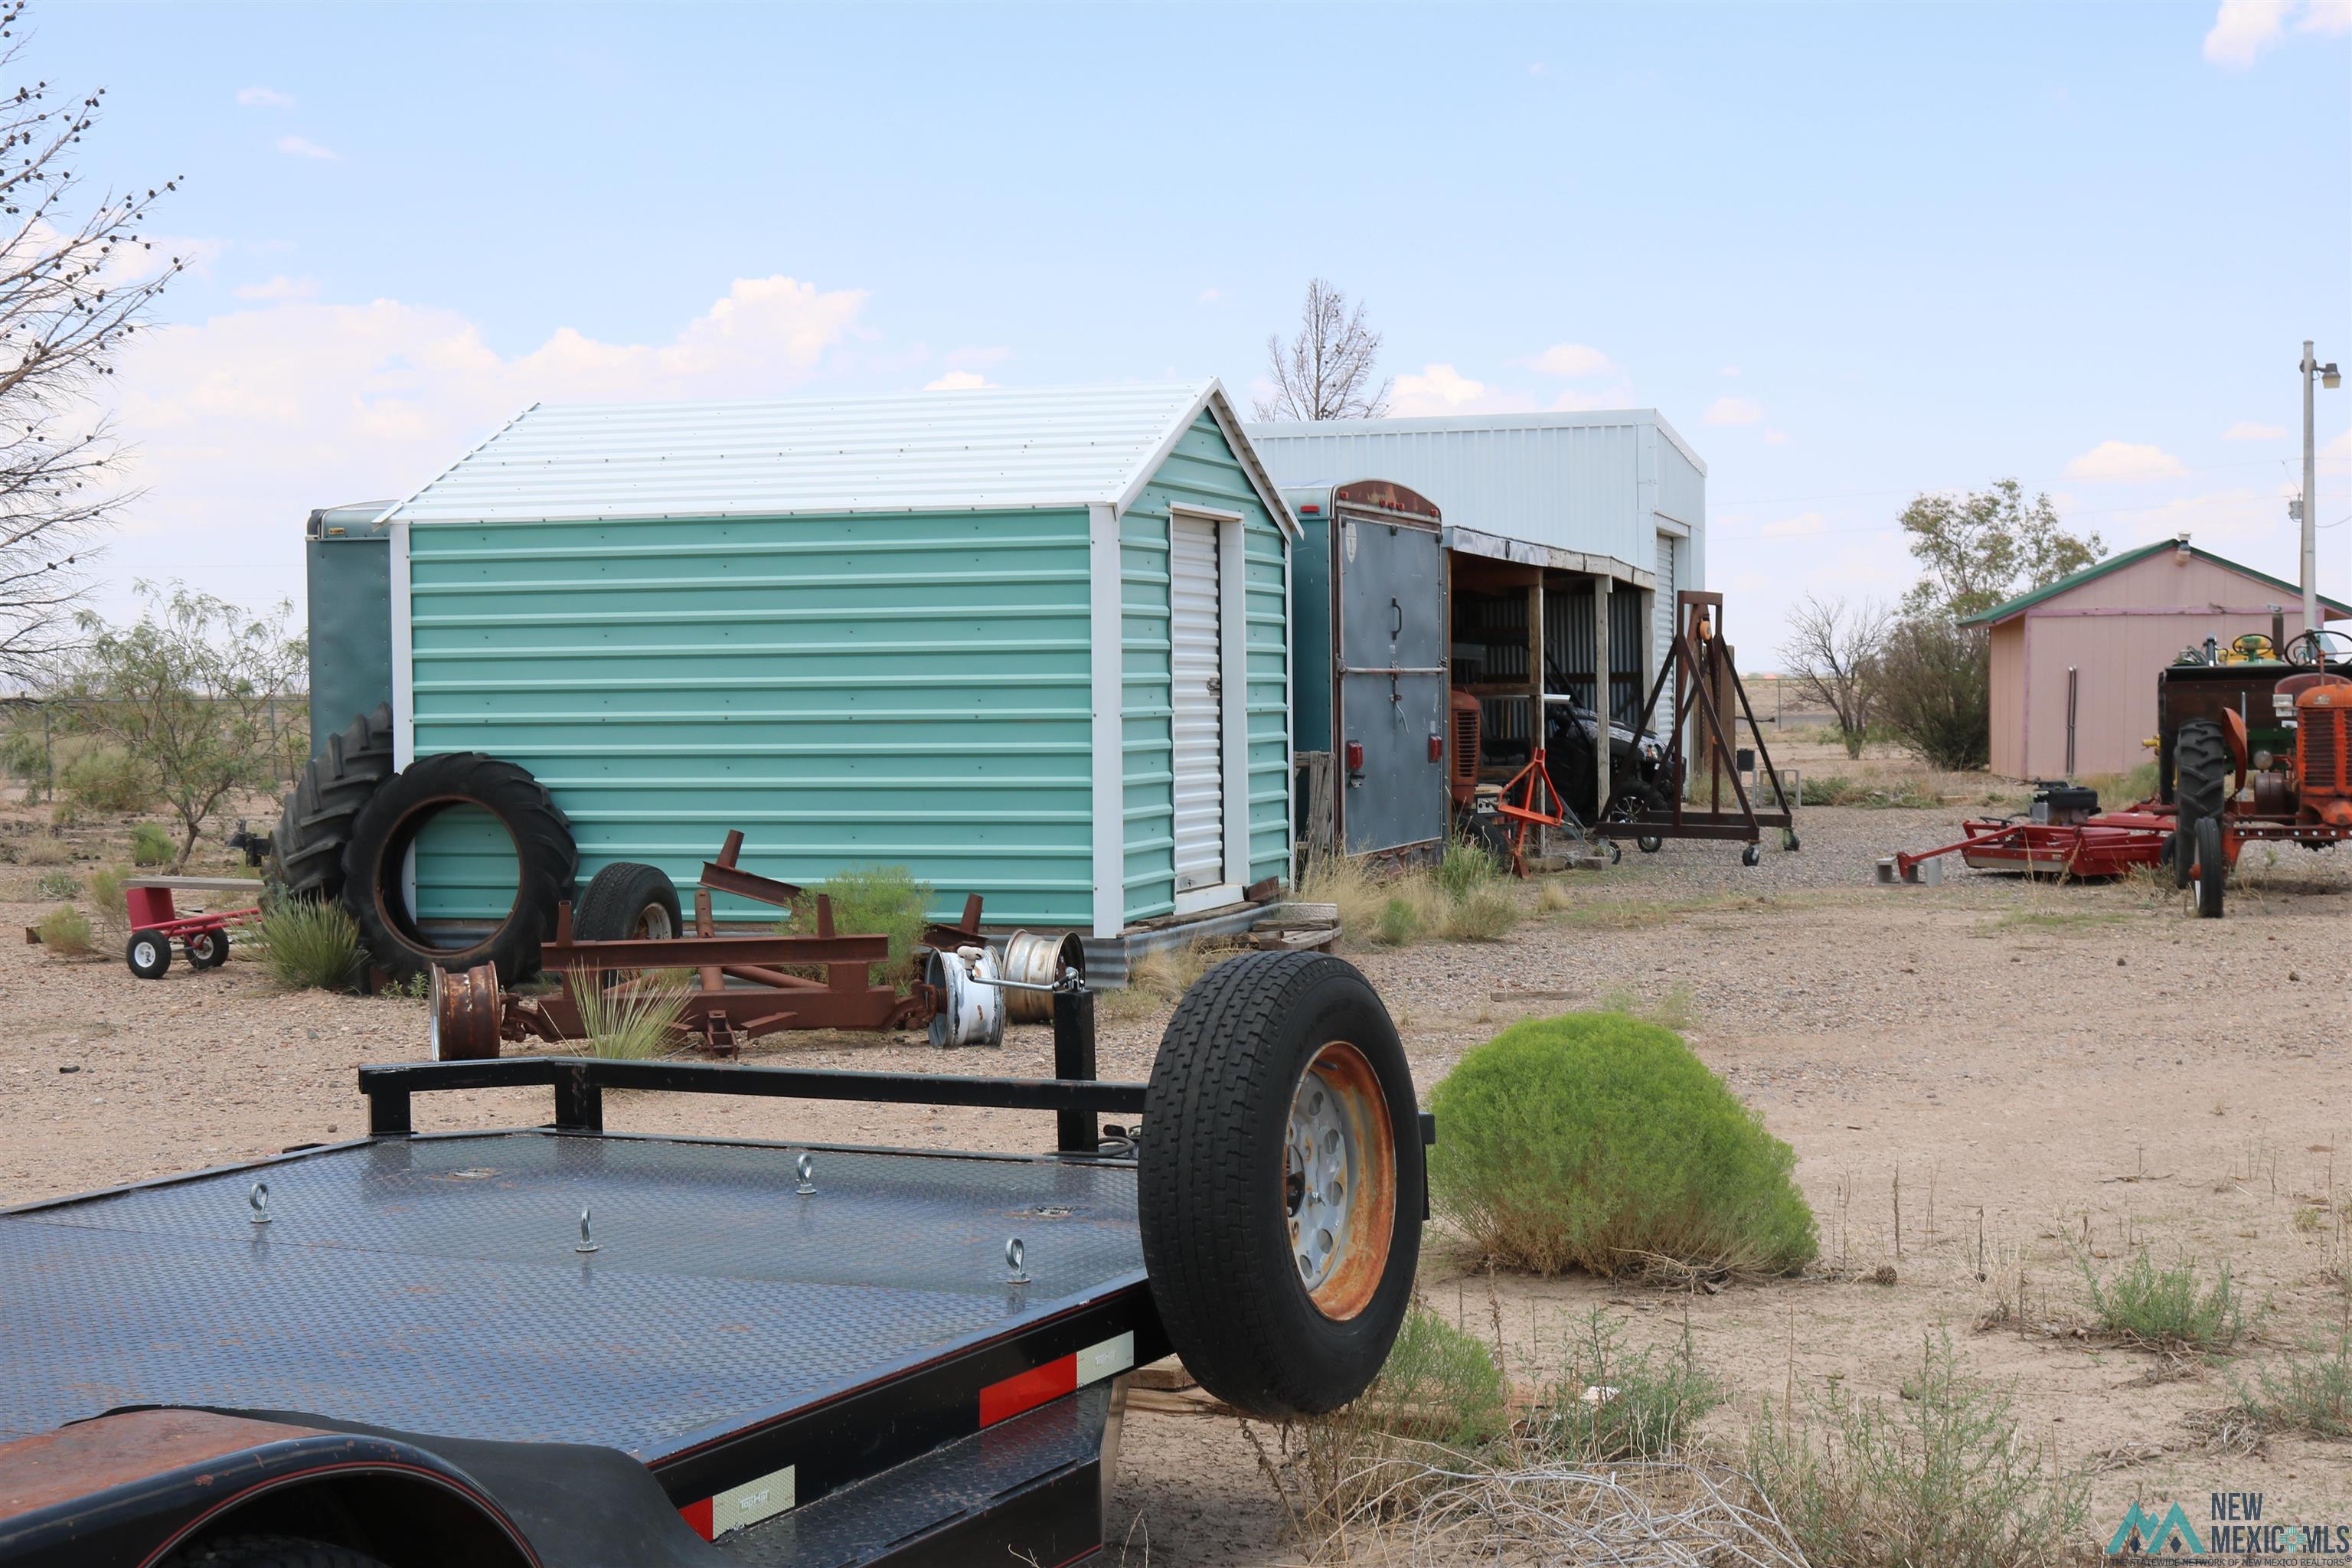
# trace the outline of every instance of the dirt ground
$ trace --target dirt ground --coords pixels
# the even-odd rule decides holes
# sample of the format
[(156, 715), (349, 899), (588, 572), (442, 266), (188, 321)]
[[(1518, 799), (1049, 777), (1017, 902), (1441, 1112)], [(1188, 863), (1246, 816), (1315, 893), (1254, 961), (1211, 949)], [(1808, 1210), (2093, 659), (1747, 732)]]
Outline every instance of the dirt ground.
[[(1501, 942), (1350, 951), (1396, 1015), (1423, 1088), (1507, 1021), (1610, 1000), (1679, 1016), (1694, 1046), (1793, 1148), (1823, 1236), (1822, 1267), (1808, 1278), (1691, 1294), (1577, 1279), (1495, 1280), (1441, 1230), (1430, 1231), (1422, 1289), (1433, 1304), (1480, 1330), (1499, 1313), (1511, 1374), (1527, 1382), (1554, 1360), (1567, 1323), (1598, 1302), (1627, 1316), (1635, 1342), (1678, 1341), (1686, 1316), (1702, 1360), (1737, 1391), (1708, 1430), (1736, 1447), (1765, 1399), (1843, 1390), (1892, 1398), (1927, 1336), (1948, 1333), (1966, 1370), (2011, 1389), (2026, 1436), (2051, 1439), (2064, 1463), (2096, 1468), (2092, 1523), (2101, 1545), (2127, 1500), (2186, 1497), (2223, 1488), (2263, 1490), (2287, 1518), (2352, 1521), (2352, 1447), (2277, 1436), (2258, 1454), (2207, 1452), (2192, 1417), (2230, 1401), (2233, 1382), (2347, 1310), (2346, 1206), (2352, 1173), (2352, 854), (2250, 856), (2223, 921), (2194, 921), (2168, 888), (2038, 886), (1954, 869), (1941, 888), (1872, 886), (1876, 856), (1950, 837), (1958, 805), (1937, 810), (1814, 809), (1802, 817), (1803, 848), (1743, 869), (1733, 847), (1675, 844), (1604, 871), (1567, 873), (1568, 910), (1530, 918)], [(423, 1054), (421, 1004), (275, 993), (253, 962), (138, 983), (111, 951), (73, 962), (12, 938), (0, 947), (0, 1205), (59, 1194), (355, 1133), (363, 1120), (353, 1068)], [(1128, 1424), (1115, 1524), (1136, 1560), (1175, 1565), (1293, 1563), (1284, 1517), (1236, 1424), (1210, 1416), (1140, 1415)], [(2258, 1311), (2252, 1348), (2221, 1366), (2175, 1363), (2074, 1335), (2087, 1309), (2068, 1239), (2110, 1268), (2136, 1248), (2229, 1267)], [(615, 1098), (607, 1115), (619, 1128), (987, 1148), (1040, 1146), (1051, 1130), (1019, 1113)], [(815, 1065), (1045, 1074), (1048, 1034), (1026, 1028), (990, 1059), (941, 1060), (917, 1039), (773, 1041), (764, 1059)], [(13, 932), (55, 904), (35, 892), (45, 814), (0, 810), (0, 928)], [(420, 1101), (425, 1128), (535, 1124), (547, 1115), (541, 1094), (482, 1093)], [(1142, 1078), (1165, 1015), (1105, 1023), (1105, 1076)], [(1834, 756), (1789, 746), (1808, 772), (1838, 767)], [(95, 829), (68, 847), (102, 853)]]

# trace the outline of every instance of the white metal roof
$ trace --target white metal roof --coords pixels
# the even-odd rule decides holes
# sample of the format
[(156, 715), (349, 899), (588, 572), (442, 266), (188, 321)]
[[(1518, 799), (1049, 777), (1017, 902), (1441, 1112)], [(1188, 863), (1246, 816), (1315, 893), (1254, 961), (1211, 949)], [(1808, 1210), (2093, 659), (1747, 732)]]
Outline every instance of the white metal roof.
[(939, 391), (892, 395), (815, 400), (530, 406), (383, 516), (416, 524), (650, 519), (1106, 505), (1126, 510), (1204, 408), (1216, 419), (1278, 522), (1295, 528), (1216, 381), (1173, 384)]

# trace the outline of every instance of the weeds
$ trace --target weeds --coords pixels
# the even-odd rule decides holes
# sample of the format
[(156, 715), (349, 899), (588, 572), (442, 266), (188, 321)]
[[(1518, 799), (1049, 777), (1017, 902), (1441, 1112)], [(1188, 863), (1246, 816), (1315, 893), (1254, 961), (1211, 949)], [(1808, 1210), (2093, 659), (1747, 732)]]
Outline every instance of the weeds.
[(2022, 1437), (2006, 1394), (1961, 1374), (1948, 1338), (1925, 1339), (1919, 1365), (1893, 1404), (1833, 1395), (1807, 1417), (1768, 1402), (1748, 1442), (1749, 1472), (1813, 1568), (1904, 1568), (1928, 1563), (1963, 1568), (2032, 1568), (2069, 1561), (2087, 1518), (2087, 1479), (2061, 1468), (2044, 1444)]
[(1612, 987), (1596, 1000), (1597, 1010), (1622, 1014), (1678, 1033), (1690, 1029), (1696, 1018), (1694, 996), (1687, 986), (1678, 984), (1655, 1000), (1647, 999), (1627, 987)]
[(133, 825), (131, 831), (131, 857), (135, 867), (147, 868), (170, 864), (176, 858), (177, 849), (168, 831), (160, 825), (150, 822), (140, 822)]
[(1343, 935), (1388, 946), (1404, 946), (1426, 939), (1476, 942), (1496, 941), (1515, 928), (1520, 918), (1520, 908), (1507, 891), (1503, 868), (1491, 854), (1479, 847), (1457, 841), (1450, 844), (1435, 865), (1383, 876), (1375, 875), (1359, 860), (1324, 857), (1310, 862), (1299, 883), (1299, 900), (1336, 905)]
[(100, 813), (130, 814), (146, 810), (155, 804), (159, 790), (152, 770), (119, 746), (91, 744), (58, 769), (58, 792), (73, 805)]
[(1649, 1350), (1628, 1353), (1621, 1343), (1625, 1320), (1594, 1307), (1571, 1339), (1563, 1374), (1544, 1392), (1540, 1433), (1544, 1445), (1576, 1461), (1588, 1464), (1661, 1458), (1686, 1447), (1698, 1421), (1724, 1402), (1724, 1386), (1696, 1363), (1686, 1319), (1680, 1352), (1661, 1356)]
[(82, 890), (80, 880), (68, 870), (56, 870), (43, 874), (35, 886), (39, 896), (47, 899), (70, 900), (79, 896)]
[(1342, 931), (1370, 930), (1381, 917), (1388, 896), (1382, 884), (1373, 877), (1360, 859), (1323, 854), (1310, 858), (1298, 882), (1297, 896), (1301, 901), (1334, 904)]
[(680, 988), (637, 983), (604, 987), (587, 983), (570, 985), (583, 1031), (578, 1048), (586, 1055), (605, 1059), (641, 1060), (663, 1054), (677, 1039), (676, 1025), (685, 1006), (686, 993)]
[(23, 863), (31, 866), (54, 866), (65, 864), (71, 858), (71, 852), (67, 845), (56, 838), (35, 836), (27, 839), (19, 847), (18, 857)]
[(72, 906), (63, 906), (42, 917), (35, 928), (44, 947), (68, 957), (85, 956), (92, 951), (92, 928), (87, 917)]
[(2195, 1263), (2186, 1259), (2169, 1268), (2158, 1268), (2145, 1247), (2110, 1279), (2102, 1281), (2088, 1256), (2076, 1247), (2075, 1258), (2083, 1272), (2097, 1328), (2126, 1343), (2152, 1350), (2216, 1354), (2230, 1351), (2245, 1334), (2242, 1300), (2226, 1263), (2219, 1265), (2217, 1277), (2210, 1286), (2203, 1284)]
[(107, 867), (92, 872), (89, 886), (89, 900), (95, 919), (100, 927), (111, 933), (127, 932), (129, 921), (124, 885), (134, 874), (129, 867)]
[(357, 928), (340, 904), (300, 899), (279, 899), (266, 907), (257, 927), (255, 943), (273, 979), (283, 988), (344, 992), (354, 988), (366, 957)]
[(1228, 946), (1192, 942), (1172, 947), (1155, 950), (1139, 957), (1130, 964), (1125, 987), (1098, 994), (1097, 1009), (1115, 1019), (1143, 1016), (1178, 1001), (1203, 973), (1239, 951)]
[(884, 934), (889, 941), (887, 962), (873, 967), (877, 983), (891, 984), (903, 995), (916, 980), (912, 955), (924, 928), (934, 889), (915, 879), (903, 866), (856, 868), (834, 874), (806, 892), (805, 899), (779, 920), (776, 929), (782, 934), (807, 935), (817, 931), (816, 900), (821, 896), (830, 902), (834, 931), (843, 934)]
[(2325, 1437), (2352, 1438), (2352, 1317), (2337, 1328), (2332, 1342), (2324, 1337), (2302, 1342), (2297, 1352), (2281, 1358), (2274, 1368), (2263, 1367), (2255, 1388), (2238, 1387), (2242, 1409), (2266, 1429), (2296, 1431)]

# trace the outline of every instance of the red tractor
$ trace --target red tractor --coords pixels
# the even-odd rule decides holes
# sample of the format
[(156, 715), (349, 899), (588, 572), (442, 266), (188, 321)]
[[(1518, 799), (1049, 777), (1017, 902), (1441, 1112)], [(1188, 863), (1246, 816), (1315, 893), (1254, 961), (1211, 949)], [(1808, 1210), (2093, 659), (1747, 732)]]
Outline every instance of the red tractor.
[(2226, 877), (2248, 842), (2293, 842), (2315, 849), (2352, 838), (2352, 636), (2328, 629), (2304, 633), (2288, 643), (2284, 660), (2175, 664), (2165, 671), (2159, 689), (2159, 769), (2161, 792), (2174, 805), (2178, 823), (2168, 855), (2178, 886), (2195, 889), (2198, 914), (2210, 918), (2221, 915)]

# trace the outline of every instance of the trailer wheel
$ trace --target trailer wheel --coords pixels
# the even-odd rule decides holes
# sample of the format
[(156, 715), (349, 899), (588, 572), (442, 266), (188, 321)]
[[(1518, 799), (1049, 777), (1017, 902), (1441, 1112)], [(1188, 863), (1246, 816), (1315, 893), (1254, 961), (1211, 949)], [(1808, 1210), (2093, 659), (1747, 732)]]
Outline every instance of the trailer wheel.
[(187, 958), (192, 968), (199, 971), (220, 967), (227, 962), (229, 942), (225, 931), (204, 930), (191, 933), (185, 940), (184, 945)]
[[(477, 752), (451, 752), (422, 757), (380, 787), (359, 815), (345, 849), (343, 901), (373, 960), (398, 980), (420, 974), (428, 964), (461, 970), (493, 962), (502, 981), (510, 984), (538, 973), (541, 949), (557, 902), (571, 896), (578, 855), (567, 820), (535, 777), (516, 764)], [(429, 941), (406, 906), (401, 885), (405, 859), (422, 829), (443, 811), (458, 805), (478, 805), (499, 822), (513, 845), (518, 873), (516, 897), (490, 933), (464, 948), (440, 948)]]
[(2203, 816), (2197, 821), (2195, 828), (2195, 910), (2199, 918), (2221, 918), (2224, 913), (2224, 893), (2229, 868), (2223, 841), (2222, 823), (2218, 816)]
[(614, 862), (598, 870), (574, 902), (573, 931), (576, 940), (670, 940), (682, 931), (682, 907), (677, 890), (668, 876), (657, 868), (641, 863)]
[(394, 721), (390, 704), (379, 704), (371, 713), (354, 718), (341, 732), (329, 737), (321, 752), (308, 763), (294, 789), (287, 795), (270, 840), (278, 875), (289, 893), (300, 898), (332, 900), (341, 894), (344, 879), (342, 859), (356, 817), (376, 789), (394, 773)]
[(1411, 1299), (1424, 1208), (1424, 1171), (1413, 1086), (1397, 1031), (1375, 991), (1349, 963), (1322, 953), (1252, 952), (1218, 964), (1184, 994), (1164, 1035), (1149, 1085), (1139, 1158), (1139, 1228), (1150, 1285), (1162, 1321), (1189, 1370), (1217, 1397), (1243, 1411), (1276, 1418), (1330, 1412), (1368, 1388), (1385, 1361)]
[(126, 962), (133, 975), (142, 979), (158, 979), (169, 971), (172, 960), (172, 951), (169, 940), (152, 931), (132, 932), (125, 948)]
[(352, 1549), (306, 1539), (278, 1535), (247, 1535), (219, 1538), (179, 1553), (169, 1560), (169, 1568), (388, 1568), (380, 1558)]

